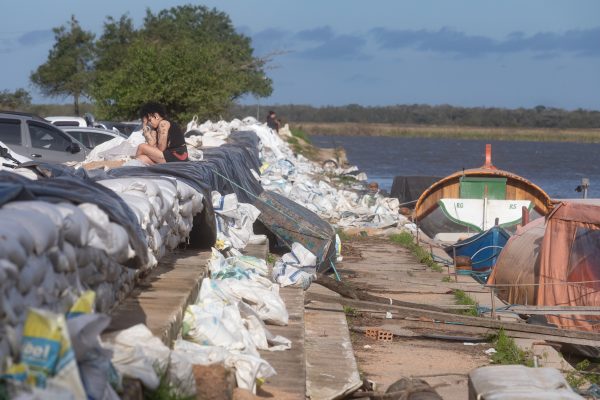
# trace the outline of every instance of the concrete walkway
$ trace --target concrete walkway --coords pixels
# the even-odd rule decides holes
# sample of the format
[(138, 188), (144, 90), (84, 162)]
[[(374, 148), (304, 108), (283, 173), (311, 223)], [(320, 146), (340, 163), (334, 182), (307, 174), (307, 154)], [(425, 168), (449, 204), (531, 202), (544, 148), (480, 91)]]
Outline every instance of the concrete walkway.
[[(376, 382), (378, 391), (383, 391), (391, 384), (403, 377), (420, 377), (432, 385), (442, 385), (435, 390), (445, 399), (466, 399), (468, 394), (467, 375), (471, 369), (489, 364), (489, 358), (483, 351), (491, 346), (487, 345), (467, 346), (460, 342), (425, 339), (413, 336), (431, 331), (421, 327), (428, 321), (414, 321), (395, 318), (385, 319), (385, 313), (368, 310), (355, 310), (360, 316), (350, 319), (354, 328), (378, 328), (403, 333), (401, 338), (396, 337), (390, 342), (378, 341), (359, 333), (353, 335), (353, 344), (360, 371), (368, 378)], [(408, 250), (392, 243), (387, 238), (355, 238), (348, 242), (352, 249), (350, 257), (346, 257), (338, 267), (342, 279), (368, 289), (371, 294), (392, 299), (435, 306), (451, 306), (457, 304), (452, 289), (461, 289), (471, 296), (478, 295), (489, 298), (489, 292), (470, 279), (446, 282), (447, 271), (437, 272), (418, 262)], [(459, 331), (452, 334), (459, 335)]]

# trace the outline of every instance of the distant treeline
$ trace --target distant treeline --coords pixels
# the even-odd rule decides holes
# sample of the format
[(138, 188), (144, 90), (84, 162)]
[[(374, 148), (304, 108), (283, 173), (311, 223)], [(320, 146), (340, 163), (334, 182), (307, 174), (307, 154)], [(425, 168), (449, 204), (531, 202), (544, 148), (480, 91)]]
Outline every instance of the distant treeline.
[[(545, 128), (577, 128), (581, 129), (600, 128), (600, 111), (592, 111), (579, 109), (572, 111), (541, 106), (530, 109), (520, 108), (516, 109), (490, 108), (479, 107), (473, 108), (457, 107), (446, 105), (433, 106), (425, 105), (401, 105), (374, 107), (369, 107), (353, 104), (342, 106), (335, 106), (315, 107), (307, 105), (289, 105), (260, 106), (260, 120), (265, 120), (267, 111), (274, 110), (283, 122), (315, 122), (330, 123), (334, 122), (399, 124), (492, 127)], [(257, 105), (234, 105), (231, 109), (231, 117), (257, 116)]]

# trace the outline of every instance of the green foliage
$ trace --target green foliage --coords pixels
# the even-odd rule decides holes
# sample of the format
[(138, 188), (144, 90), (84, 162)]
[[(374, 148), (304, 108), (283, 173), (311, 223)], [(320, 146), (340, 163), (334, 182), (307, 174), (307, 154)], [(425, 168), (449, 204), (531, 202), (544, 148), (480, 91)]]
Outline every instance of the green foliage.
[(439, 272), (443, 271), (442, 267), (434, 261), (430, 253), (425, 249), (420, 246), (414, 242), (414, 238), (409, 232), (403, 232), (399, 234), (393, 234), (389, 236), (391, 242), (402, 246), (406, 248), (412, 252), (415, 256), (419, 262), (424, 264), (434, 271)]
[[(137, 31), (133, 31), (127, 18), (123, 17), (117, 22), (110, 20), (105, 24), (105, 32), (100, 41), (102, 46), (97, 63), (97, 77), (91, 93), (98, 103), (99, 115), (108, 118), (134, 118), (141, 103), (155, 100), (165, 105), (170, 116), (180, 122), (186, 122), (196, 115), (202, 120), (218, 117), (226, 112), (234, 100), (245, 94), (267, 97), (272, 91), (272, 81), (266, 77), (263, 68), (267, 60), (254, 57), (250, 39), (236, 32), (228, 16), (221, 12), (201, 6), (186, 5), (163, 10), (155, 14), (147, 10), (143, 27)], [(118, 49), (120, 62), (113, 64), (109, 63)]]
[(441, 281), (447, 283), (452, 282), (452, 278), (449, 276), (444, 276)]
[(52, 97), (62, 97), (73, 96), (75, 114), (79, 115), (79, 104), (80, 98), (89, 94), (90, 84), (93, 80), (94, 72), (92, 66), (94, 55), (94, 35), (83, 30), (73, 15), (67, 27), (63, 26), (53, 29), (56, 41), (49, 53), (48, 60), (29, 76), (31, 81), (44, 95)]
[(350, 317), (354, 317), (358, 315), (358, 313), (356, 309), (352, 307), (348, 306), (343, 306), (343, 310), (346, 315)]
[(461, 314), (467, 315), (478, 316), (477, 307), (477, 302), (462, 290), (454, 290), (453, 293), (457, 304), (461, 305), (465, 305), (472, 306), (465, 310), (461, 310)]
[(267, 264), (272, 265), (276, 262), (277, 258), (277, 256), (272, 253), (267, 253), (266, 260)]
[(342, 242), (347, 241), (349, 241), (351, 237), (345, 230), (338, 228), (336, 231), (337, 234)]
[(30, 93), (21, 88), (12, 92), (5, 90), (0, 92), (0, 109), (11, 110), (21, 110), (25, 109), (31, 105), (31, 98)]
[(311, 142), (310, 137), (307, 132), (299, 128), (291, 128), (290, 130), (293, 137), (301, 139), (308, 143), (310, 143)]
[(158, 387), (154, 390), (149, 390), (144, 388), (144, 392), (143, 397), (146, 400), (192, 400), (196, 398), (193, 396), (185, 396), (180, 393), (180, 390), (174, 387), (169, 383), (166, 372), (160, 373), (160, 382)]
[(585, 385), (590, 384), (600, 384), (600, 375), (595, 371), (591, 371), (589, 370), (597, 369), (599, 365), (591, 363), (589, 360), (585, 359), (575, 364), (575, 371), (569, 371), (566, 375), (566, 379), (570, 386), (576, 389), (580, 388)]
[[(432, 106), (423, 104), (415, 104), (380, 106), (362, 106), (354, 104), (339, 106), (316, 107), (308, 105), (288, 104), (290, 105), (267, 105), (261, 106), (273, 110), (279, 115), (285, 116), (287, 121), (293, 122), (334, 123), (341, 123), (360, 124), (367, 123), (440, 126), (463, 127), (500, 127), (523, 128), (565, 128), (596, 129), (600, 128), (600, 111), (578, 109), (570, 111), (549, 107), (521, 108), (515, 109), (474, 107), (470, 108), (445, 105)], [(236, 105), (231, 111), (236, 116), (244, 117), (255, 113), (256, 105)], [(324, 135), (327, 132), (316, 132)]]
[(513, 365), (517, 364), (520, 365), (533, 366), (533, 360), (530, 354), (520, 349), (515, 343), (513, 339), (506, 335), (505, 331), (501, 328), (498, 332), (494, 345), (496, 352), (491, 357), (493, 364)]

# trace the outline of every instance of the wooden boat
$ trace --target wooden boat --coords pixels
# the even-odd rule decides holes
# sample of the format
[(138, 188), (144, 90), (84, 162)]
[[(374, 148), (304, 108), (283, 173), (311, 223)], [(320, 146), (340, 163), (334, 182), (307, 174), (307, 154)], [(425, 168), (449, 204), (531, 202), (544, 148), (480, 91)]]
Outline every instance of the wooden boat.
[(451, 256), (455, 258), (459, 256), (466, 257), (470, 260), (470, 268), (468, 272), (476, 280), (482, 283), (486, 282), (502, 250), (510, 237), (510, 233), (498, 225), (491, 228), (474, 236), (459, 241), (445, 248), (445, 251)]
[(434, 183), (420, 196), (415, 206), (413, 217), (419, 228), (429, 236), (442, 242), (453, 243), (459, 240), (487, 230), (496, 225), (512, 231), (521, 223), (523, 213), (527, 212), (529, 221), (547, 215), (552, 209), (552, 202), (549, 196), (539, 187), (528, 180), (510, 172), (497, 169), (491, 162), (491, 144), (486, 146), (486, 161), (483, 167), (459, 171)]

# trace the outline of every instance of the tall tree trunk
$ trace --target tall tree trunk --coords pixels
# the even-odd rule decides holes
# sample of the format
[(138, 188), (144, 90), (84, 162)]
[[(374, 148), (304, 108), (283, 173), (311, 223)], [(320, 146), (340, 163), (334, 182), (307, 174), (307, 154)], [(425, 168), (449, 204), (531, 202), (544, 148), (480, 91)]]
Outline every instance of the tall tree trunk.
[(80, 115), (79, 108), (79, 94), (74, 94), (74, 112), (76, 116), (78, 116)]

